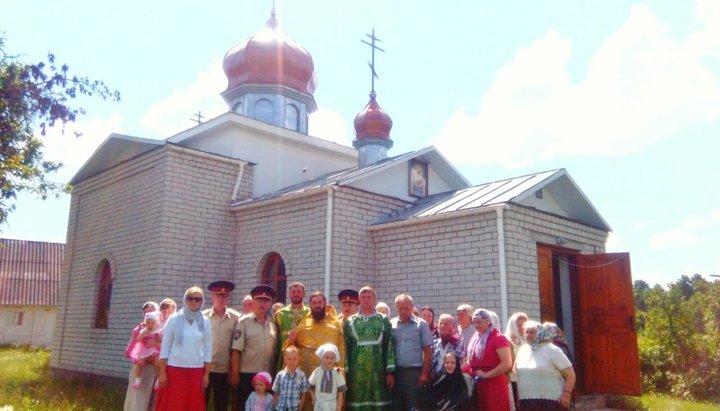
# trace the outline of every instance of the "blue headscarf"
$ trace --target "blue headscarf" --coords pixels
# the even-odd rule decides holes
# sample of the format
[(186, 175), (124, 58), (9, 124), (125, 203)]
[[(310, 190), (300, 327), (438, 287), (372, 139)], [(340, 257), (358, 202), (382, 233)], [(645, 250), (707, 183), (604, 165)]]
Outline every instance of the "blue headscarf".
[[(202, 312), (202, 309), (204, 305), (204, 295), (202, 290), (198, 287), (190, 287), (185, 293), (183, 299), (183, 308), (175, 314), (181, 320), (185, 320), (191, 325), (195, 322), (197, 322), (198, 328), (201, 333), (204, 332), (204, 320)], [(193, 311), (186, 307), (188, 295), (199, 292), (203, 299), (197, 311)], [(182, 346), (184, 334), (184, 325), (182, 322), (175, 327), (175, 338), (178, 342), (178, 346)]]

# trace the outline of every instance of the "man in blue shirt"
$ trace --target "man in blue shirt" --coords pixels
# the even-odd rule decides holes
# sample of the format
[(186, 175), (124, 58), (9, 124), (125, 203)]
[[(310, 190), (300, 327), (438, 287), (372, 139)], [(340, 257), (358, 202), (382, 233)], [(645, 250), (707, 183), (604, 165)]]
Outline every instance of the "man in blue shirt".
[(432, 345), (433, 341), (429, 325), (423, 320), (412, 313), (414, 304), (411, 296), (407, 294), (399, 294), (395, 300), (395, 305), (398, 316), (391, 320), (396, 365), (395, 378), (395, 385), (393, 393), (393, 410), (405, 411), (414, 408), (416, 395), (419, 386), (429, 383), (432, 354)]

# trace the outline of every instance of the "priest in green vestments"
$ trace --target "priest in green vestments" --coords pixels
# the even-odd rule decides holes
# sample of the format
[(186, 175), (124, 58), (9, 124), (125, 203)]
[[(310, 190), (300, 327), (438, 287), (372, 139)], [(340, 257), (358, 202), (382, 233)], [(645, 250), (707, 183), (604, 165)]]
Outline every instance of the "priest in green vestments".
[(370, 287), (363, 287), (359, 292), (359, 299), (360, 311), (346, 320), (344, 324), (344, 334), (346, 346), (347, 401), (345, 410), (391, 410), (391, 393), (394, 383), (395, 358), (392, 340), (392, 329), (390, 321), (386, 316), (375, 311), (376, 297), (374, 289)]

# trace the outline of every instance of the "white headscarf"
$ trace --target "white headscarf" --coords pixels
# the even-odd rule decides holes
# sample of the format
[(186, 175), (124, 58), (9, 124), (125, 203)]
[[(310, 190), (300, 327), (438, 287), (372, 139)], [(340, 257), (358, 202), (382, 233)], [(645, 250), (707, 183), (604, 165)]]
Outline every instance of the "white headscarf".
[(326, 352), (332, 352), (334, 353), (336, 358), (336, 362), (340, 360), (340, 356), (338, 348), (333, 344), (329, 343), (328, 343), (321, 345), (315, 352), (316, 355), (322, 360)]
[(509, 320), (505, 331), (505, 335), (511, 342), (517, 346), (519, 346), (523, 344), (525, 340), (523, 335), (521, 334), (517, 323), (519, 318), (523, 318), (528, 319), (527, 315), (523, 312), (517, 312), (512, 315)]

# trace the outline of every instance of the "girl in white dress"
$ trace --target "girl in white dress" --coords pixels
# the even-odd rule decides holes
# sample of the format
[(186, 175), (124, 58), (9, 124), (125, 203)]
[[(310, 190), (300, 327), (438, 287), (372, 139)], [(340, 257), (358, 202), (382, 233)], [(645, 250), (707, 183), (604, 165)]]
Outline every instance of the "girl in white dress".
[(337, 368), (336, 365), (340, 358), (338, 348), (333, 344), (322, 344), (316, 351), (316, 355), (321, 359), (321, 366), (315, 369), (308, 380), (309, 384), (309, 389), (314, 405), (314, 411), (341, 411), (344, 398), (344, 394), (347, 389), (344, 378)]

